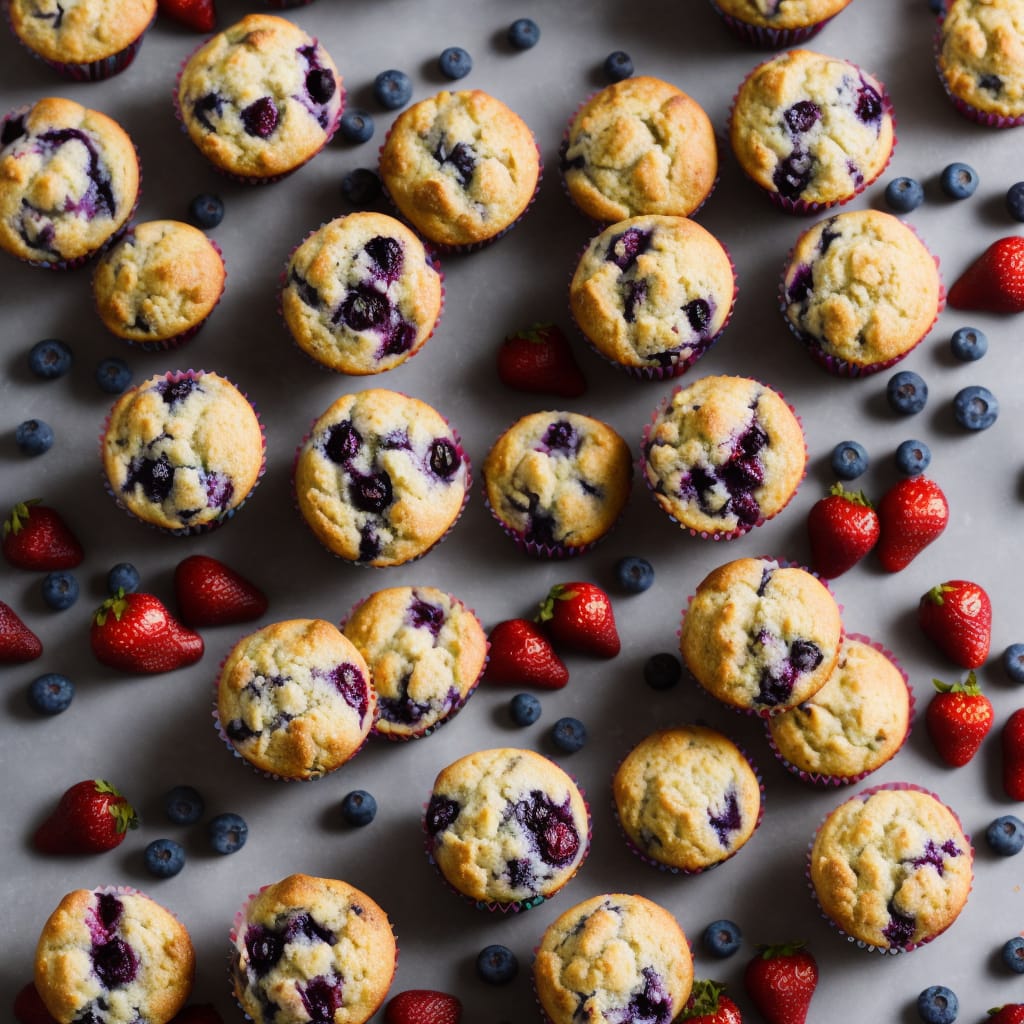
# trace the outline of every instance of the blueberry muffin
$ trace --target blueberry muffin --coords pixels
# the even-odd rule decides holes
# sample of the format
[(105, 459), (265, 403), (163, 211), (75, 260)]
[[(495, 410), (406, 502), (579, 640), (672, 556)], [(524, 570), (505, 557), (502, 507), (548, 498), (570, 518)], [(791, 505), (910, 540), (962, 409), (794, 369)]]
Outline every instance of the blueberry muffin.
[(682, 374), (714, 344), (731, 316), (737, 286), (731, 260), (723, 245), (703, 227), (684, 217), (644, 216), (631, 218), (609, 226), (588, 244), (579, 260), (570, 285), (570, 307), (574, 320), (592, 346), (614, 365), (636, 376), (658, 379)]
[(106, 115), (64, 98), (48, 98), (6, 116), (0, 128), (0, 247), (18, 259), (37, 266), (59, 269), (77, 266), (96, 253), (126, 225), (137, 204), (140, 185), (140, 169), (134, 145), (122, 127)]
[(236, 512), (258, 483), (264, 468), (263, 433), (257, 414), (245, 396), (227, 379), (213, 372), (190, 371), (177, 373), (158, 374), (124, 393), (113, 406), (101, 441), (102, 460), (109, 491), (123, 508), (144, 522), (172, 532), (188, 533), (219, 525)]
[(753, 45), (766, 48), (778, 48), (796, 45), (816, 35), (824, 25), (848, 5), (851, 0), (711, 0), (712, 6), (731, 30), (738, 36)]
[(487, 506), (508, 535), (531, 554), (561, 557), (582, 553), (606, 535), (623, 513), (631, 490), (632, 468), (630, 451), (624, 440), (607, 424), (582, 414), (548, 411), (525, 415), (500, 436), (486, 456), (482, 471)]
[(230, 969), (236, 1000), (247, 1018), (258, 1024), (307, 1024), (311, 1022), (366, 1024), (386, 998), (395, 971), (398, 952), (394, 933), (385, 911), (366, 894), (342, 880), (294, 874), (261, 889), (237, 915), (232, 935)]
[(704, 109), (691, 97), (672, 84), (650, 76), (634, 76), (610, 85), (589, 98), (574, 115), (561, 148), (561, 168), (566, 189), (573, 202), (587, 215), (599, 221), (614, 222), (641, 215), (667, 215), (688, 216), (699, 209), (713, 189), (718, 175), (717, 145), (712, 125)]
[(807, 451), (800, 420), (777, 392), (752, 379), (730, 376), (708, 376), (672, 393), (657, 409), (640, 445), (643, 476), (657, 505), (676, 522), (694, 534), (717, 539), (737, 537), (777, 515), (793, 497), (806, 471)]
[(535, 955), (533, 973), (535, 992), (549, 1024), (633, 1024), (669, 1024), (679, 1016), (690, 994), (693, 981), (693, 964), (687, 937), (673, 915), (663, 907), (639, 895), (615, 893), (596, 895), (567, 910), (545, 930)]
[(386, 215), (365, 211), (334, 219), (308, 236), (289, 258), (281, 299), (284, 320), (298, 346), (321, 365), (336, 371), (356, 375), (375, 374), (396, 367), (416, 353), (431, 335), (441, 314), (444, 293), (442, 275), (418, 237), (406, 226)]
[(395, 120), (380, 151), (379, 169), (382, 181), (397, 209), (422, 236), (441, 247), (459, 249), (476, 247), (498, 239), (524, 214), (538, 187), (541, 171), (540, 158), (534, 137), (522, 119), (501, 101), (480, 90), (452, 92), (443, 91), (406, 109)]
[(469, 463), (454, 432), (438, 412), (422, 401), (391, 391), (375, 389), (342, 396), (323, 413), (298, 451), (294, 482), (298, 509), (318, 539), (334, 554), (355, 563), (379, 567), (401, 564), (422, 556), (443, 538), (461, 514), (470, 482)]
[(93, 279), (93, 294), (100, 317), (109, 331), (131, 344), (150, 349), (171, 347), (191, 337), (207, 319), (223, 293), (226, 275), (223, 259), (218, 248), (202, 231), (188, 224), (171, 220), (160, 220), (137, 224), (98, 260)]
[(373, 730), (389, 739), (408, 739), (426, 735), (448, 720), (463, 706), (479, 680), (487, 659), (488, 639), (477, 616), (455, 597), (431, 586), (401, 586), (375, 592), (358, 605), (343, 626), (344, 635), (355, 645), (367, 663), (378, 704), (378, 717)]
[(880, 175), (890, 159), (895, 142), (894, 123), (889, 99), (883, 84), (853, 63), (802, 49), (793, 49), (756, 67), (740, 85), (730, 118), (730, 142), (741, 168), (775, 203), (788, 212), (804, 213), (850, 200)]
[(428, 852), (444, 878), (455, 890), (480, 907), (528, 910), (554, 895), (572, 878), (589, 852), (589, 809), (574, 781), (556, 763), (528, 749), (498, 748), (471, 753), (446, 766), (436, 777), (424, 817)]
[(631, 848), (655, 865), (692, 874), (716, 866), (736, 854), (750, 839), (762, 815), (762, 794), (759, 779), (744, 753), (724, 734), (704, 726), (688, 725), (654, 732), (639, 743), (627, 755), (614, 775), (612, 786), (616, 812)]
[(818, 362), (832, 372), (848, 377), (877, 372), (903, 359), (927, 335), (943, 303), (944, 291), (935, 259), (911, 228), (889, 213), (873, 210), (844, 212), (822, 220), (801, 235), (787, 261), (782, 282), (783, 313), (788, 326)]
[(193, 143), (214, 166), (241, 181), (269, 182), (293, 171), (315, 156), (333, 135), (345, 104), (342, 78), (332, 58), (320, 44), (297, 25), (277, 15), (251, 14), (214, 36), (187, 60), (178, 79), (176, 101), (182, 122)]
[(680, 637), (680, 649), (687, 667), (701, 686), (718, 699), (735, 708), (763, 715), (774, 714), (805, 702), (824, 686), (838, 662), (843, 632), (838, 605), (828, 589), (809, 571), (764, 558), (740, 558), (713, 569), (699, 584), (684, 615)]
[(65, 895), (44, 925), (35, 952), (34, 983), (47, 1010), (58, 1024), (136, 1024), (140, 1019), (152, 1024), (167, 1024), (190, 998), (195, 970), (195, 954), (187, 929), (165, 908), (138, 891), (110, 887), (91, 890), (77, 889)]
[(317, 779), (346, 763), (360, 750), (373, 725), (377, 701), (368, 666), (357, 648), (333, 625), (320, 619), (293, 619), (269, 625), (239, 640), (223, 662), (217, 686), (217, 716), (219, 729), (231, 748), (256, 769), (280, 779), (299, 780)]
[(861, 945), (892, 952), (909, 950), (936, 937), (954, 922), (966, 904), (972, 884), (973, 850), (955, 814), (934, 795), (915, 788), (882, 788), (864, 791), (832, 810), (817, 832), (809, 856), (810, 881), (823, 913), (845, 934)]

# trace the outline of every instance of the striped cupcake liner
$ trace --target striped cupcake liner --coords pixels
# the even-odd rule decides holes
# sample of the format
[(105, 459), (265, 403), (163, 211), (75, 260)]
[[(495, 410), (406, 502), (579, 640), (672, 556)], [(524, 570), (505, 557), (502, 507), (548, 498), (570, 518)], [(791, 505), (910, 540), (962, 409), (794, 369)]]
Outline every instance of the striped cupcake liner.
[(708, 0), (711, 7), (731, 32), (735, 36), (751, 46), (760, 49), (780, 49), (801, 45), (818, 34), (832, 19), (835, 15), (807, 25), (788, 28), (777, 28), (753, 24), (727, 13), (713, 0)]

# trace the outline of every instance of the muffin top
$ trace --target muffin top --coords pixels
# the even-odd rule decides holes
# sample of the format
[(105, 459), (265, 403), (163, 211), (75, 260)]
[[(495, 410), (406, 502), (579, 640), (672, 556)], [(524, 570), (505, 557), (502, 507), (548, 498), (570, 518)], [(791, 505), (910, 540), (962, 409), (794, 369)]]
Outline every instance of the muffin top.
[(702, 354), (723, 328), (731, 313), (735, 289), (735, 278), (729, 256), (720, 242), (699, 224), (684, 217), (646, 216), (634, 217), (609, 226), (589, 243), (578, 263), (570, 285), (570, 307), (575, 320), (589, 340), (604, 356), (628, 368), (664, 368), (689, 363)]
[(883, 84), (851, 62), (795, 48), (761, 64), (744, 80), (737, 94), (730, 121), (731, 145), (743, 170), (760, 186), (787, 201), (826, 204), (848, 200), (863, 186), (876, 178), (887, 164), (896, 138)]
[(561, 154), (562, 174), (571, 198), (586, 214), (600, 221), (619, 221), (633, 216), (652, 214), (688, 216), (700, 207), (715, 185), (718, 171), (717, 143), (709, 117), (696, 101), (671, 83), (649, 76), (634, 76), (610, 85), (590, 97), (573, 116)]
[(810, 855), (810, 878), (823, 911), (855, 939), (880, 948), (908, 948), (935, 936), (951, 925), (962, 910), (972, 885), (972, 849), (952, 811), (931, 794), (913, 789), (881, 789), (864, 792), (840, 805), (826, 819), (815, 838)]
[(874, 209), (843, 212), (818, 222), (800, 236), (788, 261), (783, 280), (784, 314), (791, 325), (830, 355), (856, 365), (864, 366), (890, 361), (906, 353), (925, 336), (936, 317), (943, 291), (936, 261), (912, 229), (893, 215)]
[(832, 17), (848, 5), (851, 0), (714, 0), (716, 6), (726, 13), (749, 24), (776, 29), (791, 29), (811, 26)]
[(194, 949), (186, 928), (166, 909), (138, 891), (106, 888), (91, 890), (77, 889), (65, 895), (44, 925), (35, 952), (34, 983), (49, 1013), (60, 1023), (89, 1020), (98, 1024), (134, 1024), (142, 1017), (151, 1024), (167, 1024), (187, 1001), (192, 988), (195, 965)]
[(394, 218), (370, 211), (360, 211), (332, 220), (308, 236), (289, 258), (282, 295), (282, 313), (295, 341), (308, 355), (332, 370), (352, 374), (372, 374), (394, 368), (415, 353), (429, 337), (441, 312), (443, 293), (441, 274), (415, 234)]
[(9, 116), (4, 122), (0, 155), (0, 247), (19, 258), (42, 266), (80, 260), (95, 252), (122, 228), (132, 214), (138, 197), (140, 176), (138, 160), (131, 139), (118, 123), (101, 113), (64, 98), (44, 98), (24, 112)]
[(683, 618), (680, 645), (685, 662), (697, 681), (717, 698), (732, 706), (766, 715), (801, 704), (824, 686), (838, 660), (843, 631), (838, 605), (828, 589), (809, 571), (764, 558), (740, 558), (715, 568), (700, 582)]
[(625, 442), (609, 425), (582, 414), (546, 410), (524, 416), (509, 428), (490, 449), (483, 466), (485, 493), (493, 511), (505, 526), (533, 545), (578, 548), (600, 539), (612, 527), (624, 509), (631, 487), (632, 472), (631, 455)]
[(160, 220), (137, 224), (99, 259), (93, 279), (93, 291), (98, 311), (106, 327), (117, 336), (133, 342), (150, 343), (167, 340), (201, 323), (217, 304), (224, 287), (225, 273), (223, 260), (217, 248), (202, 231), (188, 224), (171, 220)]
[(677, 1018), (689, 996), (693, 980), (693, 965), (687, 938), (675, 918), (663, 907), (641, 896), (615, 893), (595, 896), (567, 910), (544, 931), (533, 965), (536, 992), (542, 1007), (553, 1024), (575, 1024), (580, 1021), (596, 1024), (642, 1021), (648, 1024), (668, 1024)]
[(177, 91), (178, 106), (190, 138), (205, 156), (219, 168), (242, 177), (273, 178), (293, 170), (317, 153), (334, 131), (343, 106), (342, 78), (328, 52), (299, 26), (273, 14), (251, 14), (211, 38), (188, 59), (180, 75)]
[(300, 511), (321, 543), (344, 559), (374, 566), (397, 565), (426, 553), (446, 532), (460, 515), (470, 481), (469, 465), (451, 428), (440, 414), (424, 402), (392, 391), (374, 389), (347, 395), (334, 402), (316, 422), (299, 453), (295, 471), (295, 489)]
[(156, 0), (39, 0), (9, 0), (7, 7), (8, 18), (17, 36), (32, 50), (47, 60), (70, 63), (87, 63), (118, 54), (145, 32), (156, 14)]
[(208, 526), (227, 518), (248, 496), (263, 470), (263, 440), (258, 417), (247, 399), (230, 381), (212, 372), (157, 374), (123, 394), (112, 408), (102, 442), (103, 464), (113, 495), (131, 512), (146, 522), (172, 531)]
[(716, 865), (734, 854), (751, 838), (761, 814), (761, 787), (756, 774), (741, 750), (722, 733), (704, 726), (690, 725), (655, 732), (633, 747), (613, 777), (613, 795), (619, 820), (630, 841), (642, 853), (665, 866), (695, 872)]
[(365, 1024), (384, 1001), (393, 979), (397, 954), (395, 937), (385, 911), (365, 893), (341, 880), (294, 874), (261, 889), (240, 913), (232, 937), (231, 970), (235, 994), (245, 1014), (258, 1024), (305, 1024), (311, 1020)]
[(939, 71), (949, 91), (955, 96), (984, 113), (1013, 118), (1024, 116), (1024, 0), (948, 0), (942, 23), (938, 57)]
[(505, 905), (521, 903), (531, 906), (554, 894), (572, 877), (587, 855), (589, 843), (589, 813), (581, 793), (569, 775), (550, 759), (527, 749), (499, 748), (470, 753), (442, 769), (435, 780), (424, 819), (430, 853), (446, 880), (462, 894), (481, 903)]
[(365, 658), (378, 699), (377, 733), (397, 738), (424, 734), (456, 712), (477, 682), (487, 659), (487, 637), (477, 616), (458, 599), (432, 586), (401, 586), (375, 592), (358, 605), (344, 625), (343, 632)]
[(905, 739), (910, 723), (910, 704), (907, 683), (898, 667), (885, 655), (869, 643), (850, 637), (845, 637), (836, 667), (826, 683), (817, 693), (796, 708), (770, 718), (767, 724), (772, 741), (781, 756), (796, 768), (815, 777), (851, 778), (875, 770), (895, 755)]
[(540, 158), (534, 137), (522, 119), (502, 102), (480, 90), (453, 92), (443, 91), (404, 110), (394, 122), (381, 149), (379, 169), (388, 193), (403, 216), (427, 239), (446, 246), (465, 246), (493, 240), (522, 216), (534, 195), (540, 176)]
[(729, 376), (708, 376), (674, 392), (656, 412), (644, 442), (643, 472), (658, 505), (686, 528), (711, 535), (739, 533), (778, 513), (790, 500), (804, 476), (807, 458), (806, 445), (800, 421), (779, 394), (752, 379)]

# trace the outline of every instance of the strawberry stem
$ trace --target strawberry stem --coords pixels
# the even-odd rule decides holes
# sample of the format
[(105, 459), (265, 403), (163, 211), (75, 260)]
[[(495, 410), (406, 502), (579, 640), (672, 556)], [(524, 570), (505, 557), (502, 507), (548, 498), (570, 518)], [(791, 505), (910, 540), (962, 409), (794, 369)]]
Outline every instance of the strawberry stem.
[(19, 533), (31, 515), (31, 506), (40, 504), (41, 498), (32, 498), (14, 505), (8, 517), (3, 524), (3, 533), (5, 537), (10, 533)]
[(767, 960), (779, 957), (790, 956), (807, 946), (805, 940), (796, 940), (785, 943), (775, 944), (759, 944), (755, 947), (761, 958)]
[(933, 678), (933, 684), (939, 693), (959, 693), (970, 696), (980, 695), (981, 689), (975, 672), (972, 669), (964, 680), (951, 683), (947, 683), (941, 680)]
[(704, 979), (698, 979), (693, 982), (690, 996), (679, 1019), (681, 1021), (716, 1013), (719, 1008), (719, 997), (725, 989), (725, 985), (715, 981)]
[(112, 611), (116, 621), (120, 621), (122, 616), (128, 608), (128, 603), (123, 588), (118, 588), (117, 594), (104, 600), (94, 614), (94, 621), (96, 625), (103, 626), (106, 622), (108, 616)]

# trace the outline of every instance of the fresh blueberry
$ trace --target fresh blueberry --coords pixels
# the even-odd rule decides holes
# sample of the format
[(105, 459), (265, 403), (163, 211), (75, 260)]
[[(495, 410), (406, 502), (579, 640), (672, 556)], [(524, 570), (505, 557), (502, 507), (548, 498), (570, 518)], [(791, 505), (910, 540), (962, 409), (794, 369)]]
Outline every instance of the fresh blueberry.
[(443, 50), (438, 59), (438, 67), (442, 75), (453, 80), (461, 79), (470, 73), (473, 66), (473, 60), (469, 53), (461, 47), (453, 46)]
[(967, 362), (979, 360), (986, 354), (989, 342), (985, 333), (976, 328), (964, 326), (957, 329), (952, 335), (950, 341), (951, 349), (955, 358), (961, 361)]
[(339, 125), (339, 133), (345, 141), (355, 144), (366, 142), (373, 136), (375, 129), (373, 117), (369, 112), (358, 108), (348, 108), (343, 112)]
[(133, 564), (126, 562), (115, 564), (109, 571), (107, 577), (107, 591), (112, 596), (116, 596), (120, 590), (126, 594), (136, 592), (141, 582), (140, 574)]
[(185, 865), (185, 852), (181, 844), (170, 839), (162, 838), (154, 840), (147, 845), (144, 852), (144, 860), (147, 871), (156, 878), (169, 878), (179, 874)]
[(911, 415), (920, 412), (926, 405), (928, 394), (928, 388), (923, 378), (918, 374), (912, 371), (900, 371), (892, 376), (887, 383), (886, 395), (889, 405), (893, 411), (903, 415)]
[(54, 715), (61, 713), (69, 707), (73, 699), (75, 691), (74, 684), (66, 676), (56, 673), (48, 673), (38, 677), (30, 684), (28, 692), (28, 701), (31, 708), (39, 714)]
[(973, 431), (986, 430), (995, 423), (999, 412), (998, 400), (990, 390), (982, 386), (970, 386), (960, 390), (954, 397), (954, 415), (958, 424), (964, 428)]
[(1007, 941), (1002, 948), (1001, 953), (1002, 961), (1013, 973), (1024, 974), (1024, 937), (1016, 936)]
[(628, 593), (641, 593), (649, 589), (654, 581), (654, 569), (650, 562), (643, 558), (635, 556), (627, 556), (617, 562), (615, 570), (617, 581), (621, 589)]
[(521, 727), (529, 726), (538, 720), (542, 711), (541, 703), (536, 696), (526, 693), (519, 693), (514, 696), (509, 703), (509, 712), (514, 724)]
[(1006, 648), (1002, 657), (1003, 668), (1011, 680), (1016, 683), (1024, 683), (1024, 643), (1014, 643)]
[(96, 368), (95, 376), (96, 382), (102, 391), (111, 394), (121, 394), (130, 384), (132, 377), (131, 369), (125, 361), (116, 357), (100, 360)]
[(37, 456), (45, 453), (52, 447), (54, 440), (54, 434), (52, 428), (44, 421), (37, 419), (30, 419), (19, 424), (15, 431), (15, 441), (20, 451), (24, 454), (30, 456)]
[(33, 345), (28, 354), (28, 364), (31, 371), (34, 375), (43, 379), (55, 379), (65, 374), (70, 370), (73, 358), (71, 350), (64, 342), (54, 338), (49, 338), (40, 341)]
[(378, 175), (373, 169), (360, 167), (354, 169), (343, 177), (341, 188), (344, 198), (353, 206), (359, 208), (366, 207), (378, 199), (382, 192), (382, 184)]
[(477, 956), (476, 965), (477, 973), (482, 980), (492, 985), (502, 985), (508, 983), (516, 977), (519, 967), (517, 957), (508, 947), (500, 944), (490, 944), (482, 949)]
[(360, 789), (351, 791), (344, 796), (341, 803), (341, 814), (344, 821), (351, 826), (358, 827), (369, 825), (375, 818), (377, 811), (377, 801), (369, 792)]
[(831, 467), (834, 474), (841, 480), (852, 480), (862, 475), (867, 470), (869, 463), (869, 456), (863, 445), (856, 441), (848, 440), (841, 442), (834, 447), (831, 456)]
[(925, 471), (931, 462), (931, 453), (929, 447), (924, 442), (912, 439), (902, 442), (898, 447), (895, 454), (896, 467), (900, 473), (906, 476), (916, 476)]
[(1024, 222), (1024, 181), (1013, 184), (1006, 193), (1006, 207), (1009, 214), (1013, 219), (1020, 222)]
[(214, 851), (223, 855), (233, 854), (242, 848), (246, 843), (248, 832), (248, 827), (244, 819), (236, 813), (227, 812), (216, 816), (207, 823), (207, 832), (210, 844)]
[(731, 956), (737, 952), (741, 944), (742, 938), (741, 930), (736, 923), (728, 919), (720, 919), (710, 923), (704, 930), (702, 938), (704, 949), (713, 956), (724, 959)]
[(536, 45), (540, 37), (540, 27), (530, 18), (519, 18), (510, 25), (507, 34), (507, 38), (510, 45), (517, 50), (524, 50), (529, 49)]
[(382, 107), (388, 110), (396, 110), (406, 105), (412, 97), (412, 81), (406, 73), (397, 69), (389, 69), (380, 73), (375, 77), (373, 85), (373, 94)]
[(1024, 849), (1024, 821), (1011, 814), (1007, 814), (994, 819), (988, 826), (985, 833), (987, 842), (994, 853), (1001, 856), (1014, 856)]
[(624, 51), (618, 50), (611, 53), (606, 57), (603, 66), (606, 77), (612, 82), (619, 82), (632, 76), (634, 72), (634, 64), (629, 54)]
[(655, 690), (667, 690), (678, 684), (682, 675), (682, 666), (679, 658), (669, 652), (661, 652), (651, 656), (644, 664), (643, 673), (646, 684)]
[(978, 175), (974, 168), (964, 163), (955, 162), (946, 166), (940, 174), (940, 185), (943, 191), (948, 197), (958, 200), (969, 198), (976, 191), (979, 182)]
[(917, 1001), (918, 1014), (926, 1024), (953, 1024), (958, 1015), (959, 1007), (958, 998), (952, 990), (942, 985), (934, 985), (923, 990), (919, 995)]
[(203, 193), (195, 196), (191, 201), (189, 207), (189, 215), (192, 223), (196, 226), (205, 230), (216, 228), (222, 222), (225, 210), (223, 202), (216, 194)]
[(573, 717), (565, 716), (555, 722), (551, 729), (551, 738), (556, 747), (566, 753), (573, 753), (579, 751), (585, 745), (587, 737), (586, 729), (582, 722)]
[(200, 820), (205, 810), (205, 803), (201, 794), (194, 787), (187, 785), (178, 785), (169, 790), (164, 796), (163, 805), (166, 816), (172, 823), (185, 825), (194, 823)]
[(893, 210), (900, 213), (907, 213), (912, 211), (922, 204), (924, 197), (924, 191), (920, 182), (910, 177), (898, 177), (889, 182), (884, 192), (886, 204)]
[(74, 574), (66, 570), (56, 570), (49, 573), (42, 579), (41, 590), (43, 601), (49, 608), (59, 611), (68, 609), (77, 601), (79, 594), (79, 584)]

